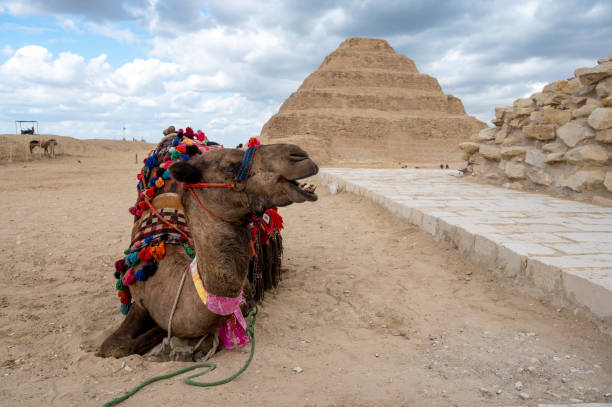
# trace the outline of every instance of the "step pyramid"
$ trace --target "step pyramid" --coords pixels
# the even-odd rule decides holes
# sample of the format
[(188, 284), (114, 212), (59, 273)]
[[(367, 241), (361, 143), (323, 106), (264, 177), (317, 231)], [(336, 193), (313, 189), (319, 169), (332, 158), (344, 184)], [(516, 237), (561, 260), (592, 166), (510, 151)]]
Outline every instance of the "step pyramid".
[(394, 166), (401, 162), (426, 166), (436, 166), (442, 163), (457, 164), (461, 162), (461, 153), (456, 144), (487, 125), (466, 114), (461, 100), (451, 95), (444, 94), (437, 80), (429, 75), (419, 73), (413, 61), (404, 55), (397, 54), (384, 39), (349, 38), (324, 60), (320, 67), (306, 78), (298, 90), (289, 97), (263, 127), (260, 136), (263, 143), (293, 143), (302, 146), (321, 165), (372, 165)]

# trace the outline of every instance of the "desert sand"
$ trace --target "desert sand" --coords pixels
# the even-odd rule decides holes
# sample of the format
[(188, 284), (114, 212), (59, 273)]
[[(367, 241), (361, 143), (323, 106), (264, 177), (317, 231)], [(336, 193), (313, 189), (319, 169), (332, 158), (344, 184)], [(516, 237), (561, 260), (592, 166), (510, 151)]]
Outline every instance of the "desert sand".
[[(257, 346), (252, 366), (235, 381), (215, 389), (186, 386), (179, 377), (152, 384), (125, 402), (121, 406), (354, 406), (454, 406), (524, 405), (570, 402), (575, 399), (591, 402), (606, 402), (604, 394), (612, 391), (612, 340), (587, 321), (521, 294), (512, 286), (494, 281), (486, 270), (464, 259), (457, 250), (384, 211), (381, 207), (345, 192), (333, 196), (321, 185), (319, 201), (279, 209), (285, 220), (284, 278), (277, 290), (267, 293), (260, 310), (255, 331)], [(154, 362), (139, 356), (104, 360), (93, 355), (101, 342), (121, 321), (112, 265), (129, 243), (131, 216), (126, 209), (135, 201), (136, 152), (141, 158), (149, 146), (142, 143), (66, 140), (63, 155), (53, 159), (38, 156), (31, 161), (2, 162), (3, 183), (0, 187), (1, 228), (0, 287), (0, 406), (99, 406), (153, 376), (173, 371), (190, 363)], [(248, 357), (248, 349), (219, 351), (212, 359), (219, 367), (205, 379), (216, 380), (235, 372)]]

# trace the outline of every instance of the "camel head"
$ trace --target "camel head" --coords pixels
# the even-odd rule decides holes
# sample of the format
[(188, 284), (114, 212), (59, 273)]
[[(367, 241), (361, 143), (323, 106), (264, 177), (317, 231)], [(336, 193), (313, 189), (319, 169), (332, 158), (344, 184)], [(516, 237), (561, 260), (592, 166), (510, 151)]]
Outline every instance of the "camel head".
[[(318, 167), (300, 147), (290, 144), (259, 145), (253, 156), (251, 169), (245, 183), (238, 183), (234, 189), (214, 188), (198, 189), (197, 193), (202, 202), (207, 201), (219, 208), (227, 219), (241, 218), (251, 213), (262, 214), (267, 208), (286, 206), (291, 204), (317, 200), (317, 194), (301, 187), (297, 181), (315, 175), (318, 171)], [(193, 160), (177, 162), (168, 168), (174, 179), (187, 184), (205, 182), (211, 184), (220, 184), (231, 183), (241, 170), (245, 151), (234, 149), (220, 149), (210, 151)]]

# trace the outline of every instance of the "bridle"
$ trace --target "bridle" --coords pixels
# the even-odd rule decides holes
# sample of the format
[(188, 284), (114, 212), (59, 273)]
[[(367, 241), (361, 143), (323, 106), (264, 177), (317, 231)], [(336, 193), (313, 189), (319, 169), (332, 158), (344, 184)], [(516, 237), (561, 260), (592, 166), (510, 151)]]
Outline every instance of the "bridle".
[(247, 149), (243, 156), (241, 167), (233, 181), (223, 184), (212, 184), (203, 182), (188, 184), (183, 184), (183, 187), (189, 190), (193, 197), (202, 209), (211, 216), (228, 223), (233, 223), (216, 214), (205, 206), (194, 191), (194, 189), (217, 188), (226, 188), (231, 190), (235, 189), (237, 184), (246, 184), (252, 167), (254, 156), (258, 146), (252, 146)]

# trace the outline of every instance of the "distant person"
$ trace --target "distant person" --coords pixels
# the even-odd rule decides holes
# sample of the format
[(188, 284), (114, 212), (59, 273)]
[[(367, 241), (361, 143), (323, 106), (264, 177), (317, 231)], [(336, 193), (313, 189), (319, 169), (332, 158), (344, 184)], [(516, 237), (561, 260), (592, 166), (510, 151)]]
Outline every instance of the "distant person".
[(239, 149), (243, 149), (243, 144), (241, 143), (239, 143), (236, 148)]
[(449, 165), (447, 164), (445, 164), (445, 169), (449, 169)]
[(444, 165), (442, 164), (440, 164), (440, 169), (444, 169)]

